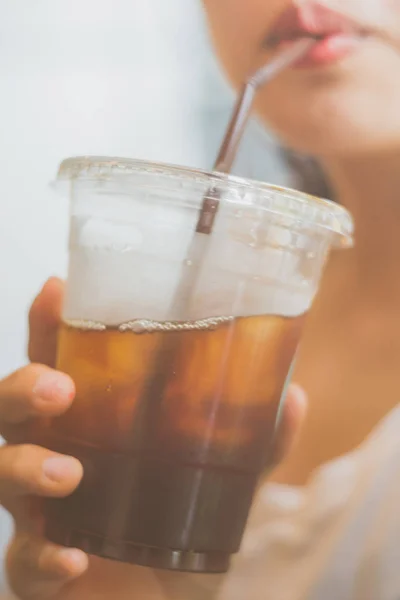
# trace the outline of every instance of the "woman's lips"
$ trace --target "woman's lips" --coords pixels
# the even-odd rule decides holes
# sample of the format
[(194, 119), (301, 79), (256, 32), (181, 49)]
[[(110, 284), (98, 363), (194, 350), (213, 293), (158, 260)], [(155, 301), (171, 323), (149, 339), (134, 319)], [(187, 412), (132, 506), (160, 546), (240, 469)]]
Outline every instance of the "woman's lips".
[(345, 58), (354, 52), (363, 38), (367, 35), (366, 31), (357, 29), (353, 23), (321, 5), (316, 0), (302, 7), (291, 6), (277, 19), (275, 26), (266, 43), (271, 49), (277, 50), (302, 38), (310, 38), (315, 39), (315, 44), (310, 50), (306, 57), (299, 62), (298, 66), (303, 68), (320, 67), (333, 64)]
[[(359, 36), (341, 33), (330, 34), (322, 38), (318, 37), (315, 44), (309, 51), (305, 57), (295, 65), (295, 68), (313, 68), (332, 65), (348, 57), (356, 51), (362, 38)], [(294, 43), (294, 40), (283, 40), (275, 46), (278, 51), (289, 45)]]

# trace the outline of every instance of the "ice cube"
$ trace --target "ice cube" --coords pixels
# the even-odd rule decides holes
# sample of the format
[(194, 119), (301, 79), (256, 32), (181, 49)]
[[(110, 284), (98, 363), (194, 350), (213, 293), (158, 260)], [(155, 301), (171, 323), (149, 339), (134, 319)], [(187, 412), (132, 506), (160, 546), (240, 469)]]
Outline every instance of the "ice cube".
[(196, 221), (196, 212), (179, 206), (162, 206), (159, 211), (154, 211), (154, 207), (139, 205), (134, 219), (127, 222), (96, 216), (75, 216), (72, 220), (69, 277), (65, 306), (65, 318), (90, 320), (110, 325), (117, 325), (138, 318), (167, 320), (186, 258)]
[(286, 316), (297, 316), (307, 309), (315, 292), (313, 278), (307, 281), (300, 269), (301, 259), (306, 251), (304, 243), (297, 244), (298, 236), (294, 236), (292, 230), (273, 215), (254, 210), (241, 211), (240, 218), (229, 208), (222, 207), (217, 218), (214, 231), (210, 239), (190, 307), (190, 318), (197, 319), (215, 316), (247, 316), (263, 314), (272, 314)]
[(71, 236), (72, 246), (78, 246), (94, 249), (101, 249), (122, 252), (142, 247), (143, 241), (143, 233), (137, 224), (126, 224), (119, 222), (114, 222), (100, 218), (92, 217), (76, 223), (72, 229), (73, 237)]

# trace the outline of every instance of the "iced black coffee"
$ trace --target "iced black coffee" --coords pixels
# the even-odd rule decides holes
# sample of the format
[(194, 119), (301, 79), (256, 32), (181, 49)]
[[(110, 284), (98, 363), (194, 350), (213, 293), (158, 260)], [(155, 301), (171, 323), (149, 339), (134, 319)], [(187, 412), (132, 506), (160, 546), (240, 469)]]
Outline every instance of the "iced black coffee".
[[(202, 572), (225, 572), (233, 553), (238, 552), (258, 480), (270, 467), (282, 393), (300, 337), (305, 314), (314, 295), (324, 260), (331, 245), (348, 241), (352, 224), (344, 211), (325, 202), (254, 183), (175, 168), (127, 161), (123, 165), (95, 158), (87, 163), (68, 161), (60, 172), (73, 181), (70, 267), (58, 353), (58, 368), (73, 377), (78, 394), (70, 410), (41, 429), (41, 442), (55, 450), (78, 457), (84, 467), (84, 478), (78, 489), (67, 499), (48, 500), (45, 509), (47, 537), (57, 543), (80, 548), (96, 555), (152, 567)], [(202, 197), (211, 183), (221, 188), (221, 204), (210, 243), (200, 265), (188, 264), (185, 259)], [(190, 292), (178, 315), (176, 292), (184, 272), (196, 268)]]

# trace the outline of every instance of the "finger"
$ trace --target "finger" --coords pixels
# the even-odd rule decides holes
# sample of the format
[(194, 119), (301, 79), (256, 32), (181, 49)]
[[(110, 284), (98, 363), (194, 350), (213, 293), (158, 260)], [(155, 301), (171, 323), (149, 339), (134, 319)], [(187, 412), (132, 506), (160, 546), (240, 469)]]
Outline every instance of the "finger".
[(288, 388), (286, 399), (284, 401), (281, 418), (276, 434), (273, 450), (273, 456), (272, 460), (273, 464), (278, 464), (289, 451), (296, 439), (299, 433), (307, 411), (307, 397), (304, 389), (296, 384), (291, 384)]
[(0, 448), (0, 502), (5, 503), (9, 508), (11, 499), (23, 495), (35, 495), (49, 497), (64, 497), (72, 493), (78, 485), (83, 475), (82, 466), (78, 460), (72, 457), (61, 455), (41, 447), (27, 444), (25, 445), (7, 445)]
[(28, 356), (31, 361), (45, 364), (49, 366), (54, 366), (55, 362), (57, 341), (57, 334), (61, 316), (61, 310), (64, 291), (64, 284), (59, 278), (52, 278), (47, 281), (42, 290), (33, 303), (29, 315), (29, 333)]
[(64, 586), (84, 574), (88, 567), (88, 558), (86, 554), (77, 549), (62, 548), (50, 543), (43, 539), (24, 535), (17, 535), (10, 545), (7, 554), (6, 564), (9, 581), (14, 592), (20, 597), (30, 600), (44, 600), (48, 598), (56, 598)]
[(75, 395), (75, 387), (71, 378), (67, 375), (53, 370), (43, 365), (33, 364), (20, 369), (0, 382), (0, 429), (2, 434), (7, 435), (7, 425), (13, 425), (20, 424), (33, 417), (47, 417), (59, 415), (66, 411), (71, 404)]

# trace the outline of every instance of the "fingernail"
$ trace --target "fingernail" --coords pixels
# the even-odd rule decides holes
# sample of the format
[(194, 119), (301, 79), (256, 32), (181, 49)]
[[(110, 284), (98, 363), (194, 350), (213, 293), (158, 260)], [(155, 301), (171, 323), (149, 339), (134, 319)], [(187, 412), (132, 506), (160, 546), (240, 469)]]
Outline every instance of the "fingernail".
[(53, 282), (59, 281), (59, 280), (56, 276), (52, 276), (48, 278), (43, 285), (39, 293), (39, 295), (42, 294), (47, 287), (49, 285)]
[(88, 559), (86, 554), (82, 550), (76, 549), (65, 548), (58, 551), (58, 558), (67, 566), (69, 570), (75, 572), (79, 572), (84, 571), (87, 567), (88, 563)]
[(292, 394), (296, 399), (296, 403), (300, 408), (305, 410), (308, 404), (308, 400), (307, 395), (304, 389), (299, 385), (295, 383), (291, 383), (289, 387), (289, 389)]
[(63, 481), (72, 475), (75, 475), (77, 471), (77, 461), (74, 457), (60, 456), (55, 456), (44, 461), (42, 468), (44, 475), (49, 479), (55, 482), (61, 482)]
[(33, 389), (33, 393), (37, 396), (46, 401), (53, 402), (59, 402), (63, 403), (72, 400), (75, 392), (72, 380), (66, 375), (56, 372), (48, 372), (39, 377)]

